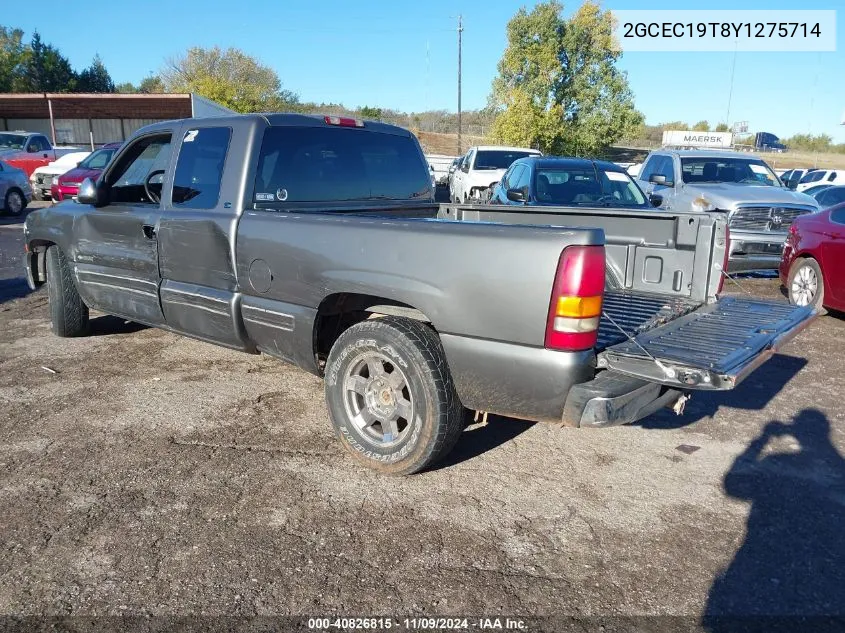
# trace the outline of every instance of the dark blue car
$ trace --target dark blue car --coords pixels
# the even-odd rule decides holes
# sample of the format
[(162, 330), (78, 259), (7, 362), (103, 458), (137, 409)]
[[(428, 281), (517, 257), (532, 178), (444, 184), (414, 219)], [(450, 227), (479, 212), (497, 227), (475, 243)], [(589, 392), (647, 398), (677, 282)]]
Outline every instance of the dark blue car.
[(651, 201), (624, 169), (612, 162), (568, 157), (527, 157), (514, 162), (493, 189), (489, 202), (493, 204), (610, 207), (641, 209), (650, 209), (661, 202), (656, 199)]

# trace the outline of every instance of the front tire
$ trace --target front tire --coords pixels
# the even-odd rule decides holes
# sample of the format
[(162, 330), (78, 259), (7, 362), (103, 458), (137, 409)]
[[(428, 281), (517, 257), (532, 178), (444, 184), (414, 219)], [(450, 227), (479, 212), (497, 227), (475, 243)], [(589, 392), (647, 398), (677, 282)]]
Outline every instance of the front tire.
[(59, 247), (54, 245), (49, 247), (46, 254), (47, 281), (51, 328), (54, 334), (60, 337), (74, 337), (86, 334), (88, 330), (89, 318), (89, 310), (79, 294), (73, 279), (69, 263), (66, 257)]
[(5, 196), (4, 204), (4, 208), (11, 216), (18, 216), (22, 213), (26, 206), (26, 201), (20, 191), (16, 189), (10, 189)]
[(434, 330), (422, 322), (398, 317), (385, 317), (361, 322), (344, 331), (332, 348), (327, 361), (325, 389), (330, 418), (341, 443), (358, 461), (385, 474), (406, 475), (419, 472), (451, 452), (463, 429), (463, 409), (456, 392), (441, 343)]
[(811, 306), (820, 312), (824, 312), (824, 278), (818, 262), (811, 257), (796, 259), (791, 266), (787, 280), (787, 288), (790, 304), (801, 306)]

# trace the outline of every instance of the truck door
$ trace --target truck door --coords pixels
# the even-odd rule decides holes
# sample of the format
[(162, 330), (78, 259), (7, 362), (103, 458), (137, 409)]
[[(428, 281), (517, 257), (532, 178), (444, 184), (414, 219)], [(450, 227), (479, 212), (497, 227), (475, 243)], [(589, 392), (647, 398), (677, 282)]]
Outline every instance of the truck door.
[(160, 289), (161, 305), (167, 325), (185, 334), (238, 349), (248, 349), (241, 324), (238, 288), (234, 264), (234, 242), (237, 225), (240, 198), (233, 199), (243, 193), (240, 181), (246, 159), (244, 142), (233, 148), (233, 133), (240, 139), (250, 138), (249, 127), (253, 122), (228, 119), (209, 119), (201, 123), (196, 121), (184, 123), (179, 131), (172, 187), (165, 188), (165, 205), (157, 230), (160, 268), (162, 280)]
[(164, 323), (158, 295), (159, 276), (156, 228), (161, 212), (162, 181), (171, 168), (171, 130), (161, 130), (137, 138), (123, 150), (102, 177), (108, 192), (108, 204), (81, 213), (74, 224), (75, 251), (73, 259), (80, 293), (89, 305), (105, 312), (152, 325)]

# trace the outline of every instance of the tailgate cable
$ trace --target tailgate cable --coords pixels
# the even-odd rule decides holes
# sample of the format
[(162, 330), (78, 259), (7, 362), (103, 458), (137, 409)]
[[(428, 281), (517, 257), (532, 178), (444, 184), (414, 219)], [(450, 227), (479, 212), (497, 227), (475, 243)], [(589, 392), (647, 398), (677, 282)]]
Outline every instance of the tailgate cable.
[(660, 369), (667, 378), (675, 378), (676, 374), (675, 370), (665, 366), (644, 347), (632, 336), (625, 331), (606, 311), (602, 310), (602, 315), (606, 317), (627, 339), (642, 350)]
[(722, 266), (722, 265), (717, 263), (716, 265), (720, 271), (722, 275), (733, 283), (744, 293), (750, 297), (753, 297), (752, 293), (751, 293), (742, 286), (735, 277), (728, 273)]
[[(642, 350), (662, 371), (667, 378), (677, 379), (675, 370), (664, 365), (631, 335), (626, 332), (606, 311), (602, 310), (602, 315), (606, 317), (627, 339)], [(682, 394), (675, 403), (671, 407), (676, 415), (682, 415), (686, 402), (692, 397), (687, 394)]]

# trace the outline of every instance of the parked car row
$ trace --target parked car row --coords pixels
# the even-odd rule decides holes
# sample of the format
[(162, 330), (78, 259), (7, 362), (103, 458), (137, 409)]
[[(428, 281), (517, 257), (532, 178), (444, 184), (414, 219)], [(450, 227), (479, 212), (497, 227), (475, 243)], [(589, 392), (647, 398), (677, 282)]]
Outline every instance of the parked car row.
[(530, 156), (538, 156), (542, 155), (538, 149), (498, 146), (477, 146), (469, 149), (467, 154), (460, 158), (451, 171), (449, 182), (450, 201), (463, 203), (484, 202), (489, 199), (490, 191), (501, 179), (507, 169), (518, 159)]
[[(29, 200), (48, 200), (59, 201), (75, 195), (80, 182), (87, 177), (96, 178), (122, 143), (109, 143), (94, 151), (68, 151), (47, 164), (35, 167), (29, 176), (28, 183), (31, 190)], [(21, 160), (14, 154), (7, 154), (7, 164), (13, 167), (21, 164)], [(13, 200), (11, 205), (6, 205), (6, 211), (13, 214), (18, 207)], [(26, 178), (26, 169), (16, 167), (23, 172)], [(24, 133), (17, 133), (9, 136), (22, 136)], [(35, 138), (41, 135), (30, 134), (29, 137)], [(21, 212), (25, 206), (16, 212)]]

